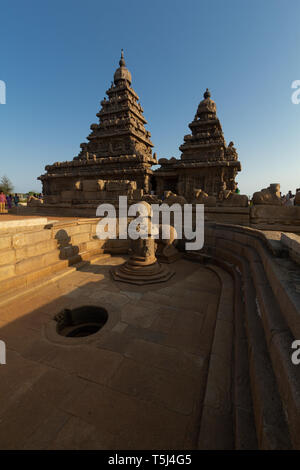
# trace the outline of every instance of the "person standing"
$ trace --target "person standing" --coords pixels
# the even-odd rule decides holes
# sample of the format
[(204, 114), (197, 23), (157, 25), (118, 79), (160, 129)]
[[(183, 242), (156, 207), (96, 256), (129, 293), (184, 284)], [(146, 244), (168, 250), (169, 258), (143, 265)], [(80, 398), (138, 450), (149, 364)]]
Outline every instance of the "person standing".
[(6, 197), (3, 191), (1, 191), (0, 194), (0, 213), (5, 213), (5, 209)]
[(12, 197), (9, 193), (6, 197), (6, 200), (8, 209), (11, 209), (12, 207)]
[(19, 203), (19, 198), (18, 194), (15, 194), (13, 199), (14, 199), (15, 208), (16, 207), (18, 207)]
[(293, 206), (294, 204), (294, 196), (291, 191), (290, 189), (288, 192), (288, 193), (285, 198), (285, 205), (288, 206)]

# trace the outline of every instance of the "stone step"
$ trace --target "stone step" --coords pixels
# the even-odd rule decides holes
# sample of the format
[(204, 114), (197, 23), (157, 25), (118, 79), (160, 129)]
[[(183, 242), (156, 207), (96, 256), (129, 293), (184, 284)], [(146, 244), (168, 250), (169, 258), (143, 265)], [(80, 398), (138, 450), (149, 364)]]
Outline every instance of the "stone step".
[(232, 392), (233, 369), (232, 367), (233, 359), (233, 303), (234, 285), (231, 276), (223, 270), (214, 265), (208, 265), (218, 276), (222, 285), (222, 289), (219, 303), (211, 352), (204, 400), (198, 440), (198, 449), (203, 450), (229, 450), (234, 449), (234, 437)]
[(31, 245), (27, 245), (23, 247), (18, 248), (4, 249), (0, 250), (0, 266), (7, 264), (11, 264), (30, 258), (50, 252), (56, 250), (57, 252), (57, 241), (51, 239)]
[(228, 245), (222, 240), (217, 246), (215, 253), (217, 257), (233, 264), (237, 266), (242, 275), (243, 283), (243, 290), (245, 302), (245, 325), (247, 334), (250, 378), (253, 404), (256, 426), (256, 431), (259, 448), (264, 449), (290, 449), (291, 447), (289, 428), (288, 428), (284, 409), (275, 374), (276, 368), (272, 363), (267, 343), (256, 290), (253, 281), (253, 275), (257, 275), (258, 271), (255, 274), (251, 272), (250, 266), (247, 258), (236, 253), (241, 252), (247, 254), (249, 247), (246, 249), (238, 246), (238, 241), (234, 245), (235, 249), (233, 253), (230, 250)]
[(82, 254), (82, 257), (75, 257), (71, 260), (61, 260), (48, 266), (35, 271), (11, 278), (4, 281), (0, 282), (0, 306), (16, 298), (21, 297), (35, 290), (39, 287), (46, 285), (51, 282), (55, 282), (58, 278), (63, 277), (88, 264), (93, 264), (101, 260), (105, 261), (112, 256), (109, 254), (103, 254), (87, 252)]

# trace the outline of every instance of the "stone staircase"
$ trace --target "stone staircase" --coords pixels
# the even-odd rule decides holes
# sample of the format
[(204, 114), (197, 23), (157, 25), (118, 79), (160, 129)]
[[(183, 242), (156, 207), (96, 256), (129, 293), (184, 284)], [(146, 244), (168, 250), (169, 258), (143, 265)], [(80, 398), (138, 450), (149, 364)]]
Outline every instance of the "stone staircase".
[[(299, 266), (288, 255), (284, 245), (275, 240), (273, 235), (249, 228), (219, 224), (211, 224), (206, 227), (205, 253), (210, 256), (212, 269), (219, 269), (218, 275), (222, 281), (223, 288), (228, 295), (233, 288), (234, 302), (220, 303), (211, 358), (218, 356), (220, 361), (211, 360), (210, 364), (199, 437), (199, 448), (212, 449), (300, 449), (300, 367), (293, 364), (291, 360), (292, 351), (291, 346), (294, 339), (300, 339), (300, 294), (294, 281), (294, 272), (299, 272)], [(227, 320), (222, 329), (218, 328), (218, 319), (222, 311), (226, 312)], [(208, 434), (206, 425), (208, 412), (211, 429)], [(231, 336), (229, 325), (233, 317), (233, 330)], [(221, 366), (225, 356), (231, 360)], [(231, 389), (228, 383), (228, 375), (231, 375)], [(231, 344), (233, 348), (230, 355)]]
[[(98, 239), (95, 234), (97, 220), (83, 220), (85, 221), (56, 222), (42, 226), (27, 227), (24, 231), (13, 229), (0, 232), (0, 301), (11, 295), (15, 295), (36, 285), (60, 273), (64, 274), (70, 272), (72, 267), (77, 267), (96, 258), (111, 256), (107, 253), (110, 242)], [(115, 252), (119, 249), (124, 251), (124, 246), (114, 245)]]

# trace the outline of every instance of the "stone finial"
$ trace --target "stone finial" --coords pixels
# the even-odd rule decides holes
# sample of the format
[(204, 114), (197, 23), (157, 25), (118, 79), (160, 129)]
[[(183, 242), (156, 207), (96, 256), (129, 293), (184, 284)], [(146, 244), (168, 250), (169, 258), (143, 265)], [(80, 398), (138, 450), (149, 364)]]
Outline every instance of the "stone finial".
[(212, 97), (211, 96), (211, 94), (208, 88), (206, 88), (206, 90), (203, 95), (205, 99)]
[(121, 51), (121, 57), (119, 63), (120, 67), (124, 67), (126, 66), (124, 58), (124, 52), (122, 48)]

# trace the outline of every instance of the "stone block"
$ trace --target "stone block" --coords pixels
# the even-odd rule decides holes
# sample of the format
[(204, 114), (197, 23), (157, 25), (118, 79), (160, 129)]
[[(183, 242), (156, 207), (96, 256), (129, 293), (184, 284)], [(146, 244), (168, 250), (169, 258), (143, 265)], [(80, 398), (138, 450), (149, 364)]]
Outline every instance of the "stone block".
[(54, 240), (49, 239), (51, 240), (46, 240), (35, 244), (29, 245), (15, 249), (15, 257), (16, 261), (18, 261), (32, 257), (52, 251), (57, 247), (57, 242)]
[(103, 180), (98, 180), (94, 179), (96, 180), (82, 180), (82, 190), (86, 192), (95, 191), (100, 191), (104, 190), (105, 185), (105, 181)]
[(47, 204), (56, 204), (60, 202), (61, 200), (61, 199), (60, 195), (47, 195), (45, 196), (44, 197), (44, 203)]
[(6, 279), (15, 275), (15, 265), (13, 264), (7, 265), (9, 264), (1, 266), (0, 267), (0, 281), (2, 280), (6, 280)]
[(118, 181), (107, 181), (106, 186), (106, 191), (112, 192), (110, 191), (116, 191), (127, 190), (128, 185), (126, 182)]
[(68, 240), (73, 235), (81, 233), (88, 233), (91, 231), (91, 227), (89, 223), (81, 224), (73, 223), (75, 224), (69, 225), (63, 225), (58, 227), (54, 227), (52, 231), (52, 237), (59, 241)]
[(86, 244), (86, 249), (87, 251), (97, 249), (97, 248), (100, 249), (102, 248), (106, 241), (105, 240), (101, 240), (97, 239), (97, 240), (88, 241)]
[(296, 262), (300, 265), (300, 236), (295, 234), (289, 233), (282, 233), (281, 236), (281, 242), (288, 248), (290, 257)]
[(16, 263), (16, 275), (19, 275), (27, 273), (31, 271), (35, 271), (39, 269), (42, 265), (42, 255), (34, 257), (24, 260), (22, 260)]
[(51, 238), (51, 230), (45, 230), (47, 229), (43, 230), (28, 232), (24, 232), (16, 234), (12, 237), (12, 241), (13, 247), (18, 248), (23, 247), (27, 245), (34, 245), (40, 242), (48, 240)]
[(20, 261), (16, 263), (16, 274), (19, 275), (31, 272), (32, 271), (39, 271), (43, 267), (47, 267), (47, 266), (57, 262), (59, 260), (60, 254), (59, 250), (55, 250), (45, 254), (36, 256)]
[(71, 240), (71, 244), (73, 245), (77, 245), (85, 242), (90, 241), (91, 238), (89, 233), (80, 233), (72, 235)]
[(10, 290), (24, 288), (26, 287), (26, 280), (25, 276), (16, 276), (14, 275), (10, 277), (5, 279), (2, 279), (1, 282), (0, 288), (2, 293), (10, 291)]
[(0, 252), (0, 265), (11, 264), (12, 264), (15, 262), (16, 256), (15, 250), (11, 249), (9, 250), (4, 250)]
[(140, 200), (143, 196), (143, 189), (136, 189), (131, 192), (131, 194), (133, 199), (135, 199)]
[(110, 197), (110, 193), (106, 191), (102, 190), (104, 191), (99, 192), (99, 199), (101, 200), (105, 200), (109, 198)]
[(0, 238), (0, 250), (9, 249), (11, 247), (12, 243), (12, 237), (9, 235), (1, 235)]
[[(250, 212), (250, 219), (251, 223), (257, 224), (261, 224), (261, 223), (273, 225), (275, 224), (284, 226), (289, 225), (293, 226), (297, 225), (300, 226), (300, 206), (283, 206), (261, 205), (256, 206), (252, 206)], [(284, 230), (284, 227), (281, 229)]]
[(82, 197), (85, 201), (94, 200), (100, 199), (100, 191), (83, 191), (82, 193)]
[(68, 190), (66, 191), (62, 191), (61, 194), (61, 201), (64, 202), (73, 201), (71, 200), (77, 197), (77, 195), (76, 191)]

